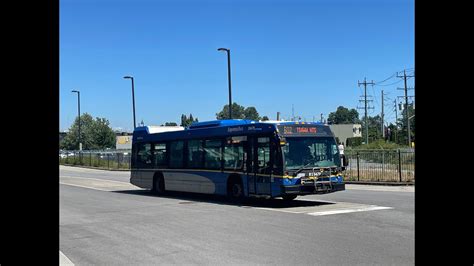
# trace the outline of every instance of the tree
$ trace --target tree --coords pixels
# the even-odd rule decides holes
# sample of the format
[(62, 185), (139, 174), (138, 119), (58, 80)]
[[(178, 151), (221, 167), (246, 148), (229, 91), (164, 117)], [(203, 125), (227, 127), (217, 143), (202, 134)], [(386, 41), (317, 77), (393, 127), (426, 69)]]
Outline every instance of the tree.
[(177, 126), (177, 123), (173, 122), (165, 122), (164, 126)]
[[(244, 119), (245, 117), (244, 113), (245, 109), (244, 106), (242, 106), (236, 103), (233, 103), (232, 106), (232, 119)], [(216, 119), (221, 120), (225, 119), (229, 119), (229, 105), (224, 105), (223, 110), (218, 113), (216, 113)]]
[(92, 123), (91, 134), (92, 143), (91, 144), (90, 149), (97, 149), (114, 148), (116, 143), (116, 136), (112, 129), (108, 120), (104, 118), (96, 118), (96, 120)]
[(255, 107), (246, 107), (244, 111), (244, 119), (255, 120), (260, 120), (259, 114), (256, 109)]
[(267, 121), (270, 119), (266, 116), (263, 116), (261, 120), (263, 121)]
[[(252, 106), (246, 108), (236, 103), (232, 103), (232, 119), (241, 119), (258, 120), (262, 119), (259, 115), (259, 114), (256, 108)], [(229, 119), (229, 110), (228, 105), (224, 105), (223, 110), (216, 114), (216, 119), (221, 120), (225, 119)], [(267, 119), (268, 121), (268, 116)]]
[(181, 118), (181, 122), (180, 126), (184, 127), (188, 127), (194, 122), (198, 122), (198, 118), (193, 118), (192, 114), (189, 115), (189, 119), (186, 115), (182, 114)]
[[(81, 141), (84, 150), (98, 149), (111, 148), (115, 148), (115, 135), (114, 131), (110, 128), (108, 119), (103, 118), (99, 118), (97, 117), (95, 121), (90, 114), (86, 113), (80, 116), (81, 128)], [(73, 124), (69, 129), (69, 132), (63, 140), (60, 145), (61, 149), (74, 150), (79, 149), (79, 142), (78, 138), (79, 134), (79, 118), (76, 118)]]
[(358, 111), (354, 109), (349, 109), (342, 106), (339, 106), (336, 111), (337, 112), (331, 112), (328, 117), (328, 123), (331, 124), (345, 124), (360, 123)]

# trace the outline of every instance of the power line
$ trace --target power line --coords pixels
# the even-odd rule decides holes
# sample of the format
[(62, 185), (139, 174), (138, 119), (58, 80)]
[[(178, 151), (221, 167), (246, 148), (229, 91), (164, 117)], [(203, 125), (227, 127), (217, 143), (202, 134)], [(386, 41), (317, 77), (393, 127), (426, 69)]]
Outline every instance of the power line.
[(397, 74), (395, 72), (393, 75), (380, 82), (377, 82), (373, 85), (377, 85), (386, 81), (392, 78)]
[[(402, 72), (400, 71), (398, 71), (396, 72), (387, 78), (382, 81), (378, 82), (377, 82), (373, 85), (380, 86), (387, 86), (392, 85), (397, 83), (388, 84), (384, 85), (380, 85), (380, 84), (385, 82), (386, 81), (387, 81), (396, 76), (398, 72)], [(414, 68), (407, 68), (409, 69), (404, 69), (404, 71), (406, 71), (413, 70), (413, 72), (414, 72)], [(410, 75), (413, 74), (413, 73), (408, 74)]]
[(390, 86), (401, 82), (403, 80), (399, 80), (399, 81), (389, 84), (381, 85), (375, 85), (378, 86)]

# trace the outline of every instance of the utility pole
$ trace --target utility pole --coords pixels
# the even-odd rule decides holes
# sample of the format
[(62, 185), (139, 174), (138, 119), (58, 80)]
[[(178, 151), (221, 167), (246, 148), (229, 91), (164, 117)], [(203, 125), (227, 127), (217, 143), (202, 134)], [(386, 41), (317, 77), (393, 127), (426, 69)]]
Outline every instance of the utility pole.
[(395, 135), (395, 142), (398, 143), (398, 123), (397, 108), (397, 102), (395, 98), (394, 102), (395, 114), (396, 119), (395, 122), (395, 130), (396, 128)]
[(382, 134), (382, 138), (385, 139), (384, 121), (384, 92), (385, 91), (381, 90), (381, 126)]
[[(362, 83), (364, 86), (364, 100), (358, 100), (360, 101), (364, 101), (365, 105), (364, 110), (365, 108), (365, 116), (366, 140), (366, 144), (368, 144), (369, 143), (368, 138), (368, 120), (367, 109), (374, 109), (373, 107), (371, 108), (367, 106), (367, 102), (372, 100), (367, 100), (367, 89), (366, 91), (367, 84), (372, 85), (374, 85), (373, 79), (372, 82), (366, 82), (366, 78), (364, 78), (364, 82), (359, 82), (358, 80), (358, 85), (359, 87)], [(363, 108), (358, 108), (361, 109)]]
[(410, 89), (414, 89), (412, 88), (408, 88), (407, 85), (407, 78), (410, 77), (414, 77), (414, 75), (412, 76), (407, 76), (406, 74), (406, 70), (404, 70), (403, 76), (398, 75), (398, 73), (397, 72), (397, 77), (405, 79), (404, 80), (404, 88), (396, 88), (399, 89), (403, 89), (405, 94), (405, 114), (406, 118), (407, 126), (408, 144), (410, 148), (411, 146), (411, 138), (410, 125), (409, 118), (408, 99), (407, 90)]

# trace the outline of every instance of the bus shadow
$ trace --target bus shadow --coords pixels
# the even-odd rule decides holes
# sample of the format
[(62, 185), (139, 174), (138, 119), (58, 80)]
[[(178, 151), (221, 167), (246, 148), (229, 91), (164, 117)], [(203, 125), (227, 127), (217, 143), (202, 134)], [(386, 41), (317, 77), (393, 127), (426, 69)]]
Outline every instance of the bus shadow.
[(155, 197), (181, 200), (185, 200), (177, 203), (180, 204), (207, 203), (226, 205), (232, 205), (247, 208), (253, 207), (276, 208), (274, 209), (285, 208), (310, 207), (334, 204), (336, 204), (331, 202), (304, 200), (303, 197), (295, 199), (291, 201), (286, 201), (282, 199), (247, 198), (239, 202), (234, 202), (230, 200), (225, 196), (204, 194), (185, 192), (179, 192), (169, 191), (162, 195), (157, 195), (148, 190), (120, 190), (111, 192), (148, 197)]

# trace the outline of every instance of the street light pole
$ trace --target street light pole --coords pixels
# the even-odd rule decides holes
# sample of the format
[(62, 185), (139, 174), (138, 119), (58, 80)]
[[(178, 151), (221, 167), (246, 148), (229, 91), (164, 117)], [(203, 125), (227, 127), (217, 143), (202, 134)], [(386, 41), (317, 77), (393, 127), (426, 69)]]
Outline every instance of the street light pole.
[(81, 135), (81, 128), (80, 111), (80, 91), (74, 90), (72, 90), (73, 93), (77, 93), (78, 99), (78, 118), (79, 122), (78, 129), (79, 133), (78, 138), (79, 144), (79, 148), (80, 152), (82, 150)]
[(135, 130), (136, 126), (135, 110), (135, 106), (134, 89), (134, 78), (131, 76), (124, 76), (124, 79), (131, 79), (132, 85), (132, 96), (133, 112), (133, 125), (134, 123), (133, 127)]
[(232, 105), (231, 88), (231, 75), (230, 58), (230, 49), (224, 48), (219, 48), (218, 51), (224, 51), (227, 53), (228, 69), (228, 78), (229, 96), (229, 119), (232, 119)]

